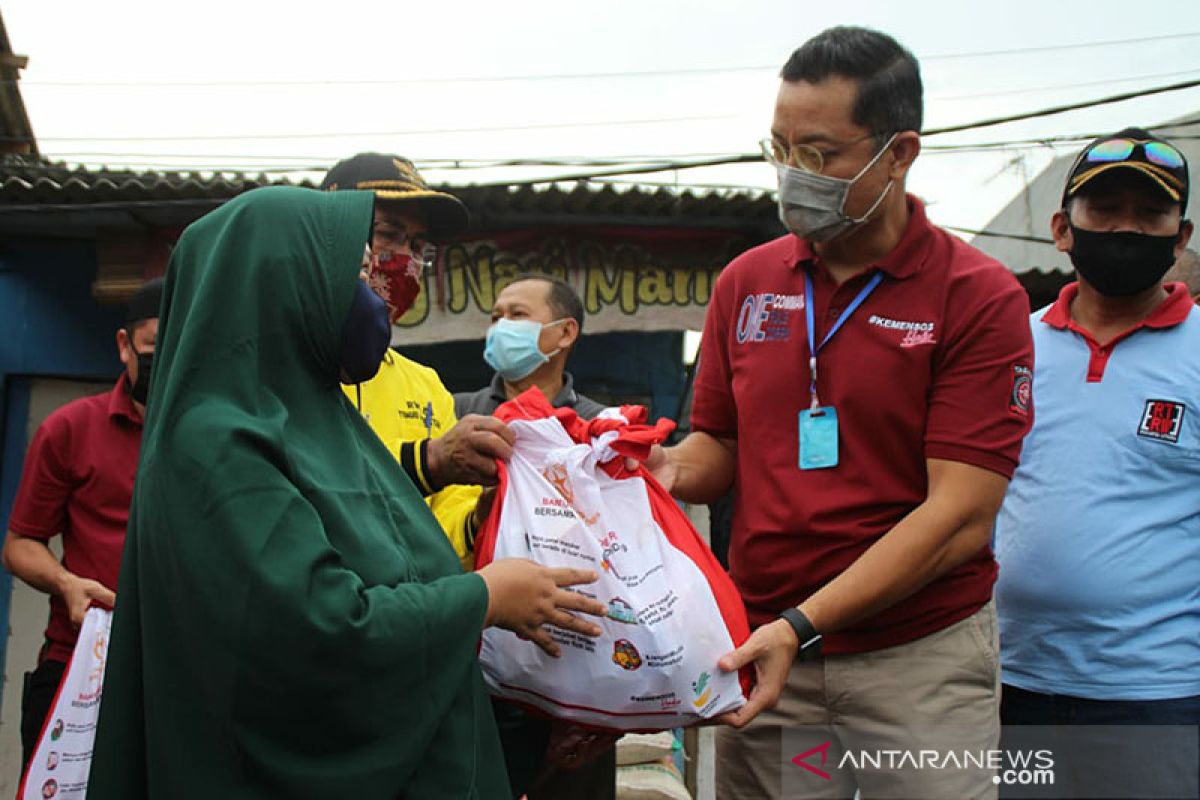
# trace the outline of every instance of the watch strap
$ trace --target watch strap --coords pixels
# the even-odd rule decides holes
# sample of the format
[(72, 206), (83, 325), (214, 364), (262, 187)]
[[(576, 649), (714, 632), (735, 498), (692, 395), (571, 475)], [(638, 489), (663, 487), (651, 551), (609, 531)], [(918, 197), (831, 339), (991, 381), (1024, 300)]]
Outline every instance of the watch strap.
[(784, 610), (779, 616), (791, 625), (797, 636), (799, 644), (797, 653), (800, 660), (808, 660), (819, 655), (822, 637), (805, 614), (797, 608), (791, 607)]

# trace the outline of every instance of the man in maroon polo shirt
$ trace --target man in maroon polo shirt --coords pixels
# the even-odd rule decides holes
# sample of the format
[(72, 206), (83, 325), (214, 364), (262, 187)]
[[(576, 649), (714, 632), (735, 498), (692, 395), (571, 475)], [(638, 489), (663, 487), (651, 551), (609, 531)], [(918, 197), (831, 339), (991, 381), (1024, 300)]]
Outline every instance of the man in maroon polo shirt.
[(1020, 285), (1002, 265), (929, 223), (920, 200), (904, 192), (906, 176), (920, 150), (922, 86), (915, 58), (887, 35), (861, 28), (828, 29), (799, 48), (784, 67), (766, 156), (779, 172), (781, 218), (791, 233), (735, 258), (718, 279), (705, 323), (690, 434), (678, 447), (655, 450), (647, 464), (677, 498), (704, 503), (737, 486), (729, 568), (757, 628), (748, 641), (720, 663), (725, 670), (753, 664), (757, 683), (746, 706), (728, 718), (717, 739), (717, 784), (720, 797), (852, 797), (988, 797), (996, 792), (990, 771), (918, 762), (920, 750), (943, 745), (979, 754), (998, 743), (998, 653), (991, 593), (997, 569), (989, 544), (991, 528), (1031, 419), (1029, 305)]
[[(124, 326), (116, 332), (117, 350), (125, 369), (110, 392), (73, 401), (51, 413), (39, 427), (28, 450), (3, 549), (3, 566), (12, 574), (51, 596), (49, 622), (36, 669), (27, 675), (22, 701), (21, 733), (24, 765), (32, 754), (74, 646), (86, 610), (93, 601), (111, 607), (114, 601), (139, 451), (162, 293), (162, 278), (145, 283), (130, 301)], [(62, 534), (63, 559), (60, 564), (48, 547), (48, 540)]]

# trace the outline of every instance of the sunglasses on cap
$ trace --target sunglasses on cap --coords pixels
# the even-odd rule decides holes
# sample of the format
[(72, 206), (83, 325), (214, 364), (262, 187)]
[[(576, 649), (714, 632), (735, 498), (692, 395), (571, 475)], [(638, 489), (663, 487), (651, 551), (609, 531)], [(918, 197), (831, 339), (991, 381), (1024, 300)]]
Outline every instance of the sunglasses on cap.
[(1100, 164), (1126, 161), (1134, 152), (1140, 146), (1145, 157), (1146, 161), (1169, 169), (1178, 169), (1184, 166), (1185, 161), (1183, 155), (1172, 145), (1159, 141), (1149, 141), (1122, 138), (1107, 140), (1096, 144), (1086, 152), (1083, 159), (1085, 163)]

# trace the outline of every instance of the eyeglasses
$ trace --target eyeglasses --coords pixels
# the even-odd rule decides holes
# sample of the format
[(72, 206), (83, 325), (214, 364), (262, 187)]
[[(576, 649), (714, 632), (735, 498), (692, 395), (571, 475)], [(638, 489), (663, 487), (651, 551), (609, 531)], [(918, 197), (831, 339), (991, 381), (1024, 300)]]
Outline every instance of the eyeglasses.
[(823, 151), (810, 144), (800, 143), (792, 144), (782, 143), (773, 138), (767, 138), (760, 141), (760, 146), (766, 160), (776, 165), (792, 166), (810, 173), (821, 174), (826, 160), (853, 145), (875, 136), (873, 132), (862, 136)]
[(1169, 169), (1178, 169), (1184, 166), (1184, 158), (1178, 150), (1165, 142), (1128, 139), (1112, 139), (1098, 143), (1086, 152), (1084, 160), (1089, 163), (1107, 163), (1124, 161), (1129, 158), (1137, 147), (1141, 147), (1147, 161)]
[(379, 246), (372, 248), (381, 252), (396, 251), (407, 248), (414, 257), (423, 257), (426, 253), (437, 250), (432, 242), (422, 236), (410, 235), (404, 227), (387, 222), (377, 222), (372, 229), (372, 243)]
[[(437, 250), (436, 246), (432, 244), (425, 244), (420, 251), (415, 251), (411, 252), (411, 259), (417, 264), (420, 269), (425, 270), (432, 268), (436, 260)], [(381, 263), (386, 263), (401, 255), (396, 251), (386, 249), (379, 250), (379, 259)]]

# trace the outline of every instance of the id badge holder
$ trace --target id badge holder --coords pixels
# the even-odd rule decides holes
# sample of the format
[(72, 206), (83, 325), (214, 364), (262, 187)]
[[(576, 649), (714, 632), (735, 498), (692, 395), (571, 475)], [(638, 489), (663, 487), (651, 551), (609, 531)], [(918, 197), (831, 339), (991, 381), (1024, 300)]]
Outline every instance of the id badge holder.
[(801, 470), (823, 469), (837, 466), (839, 457), (837, 412), (831, 405), (804, 410), (799, 413), (799, 466)]

